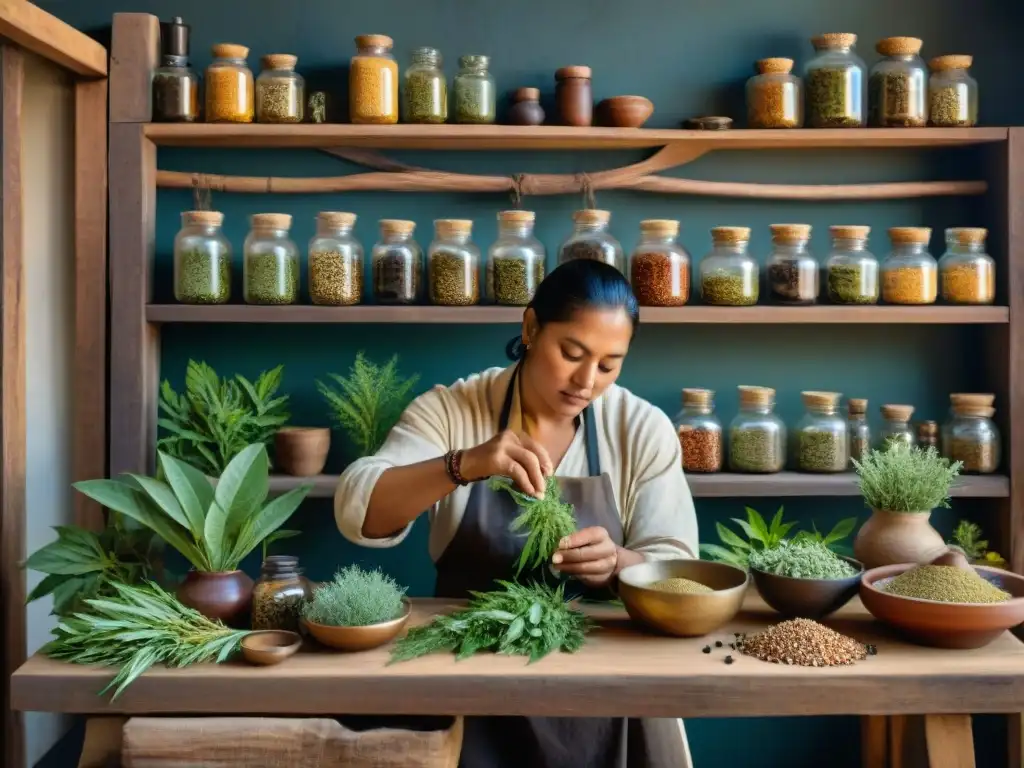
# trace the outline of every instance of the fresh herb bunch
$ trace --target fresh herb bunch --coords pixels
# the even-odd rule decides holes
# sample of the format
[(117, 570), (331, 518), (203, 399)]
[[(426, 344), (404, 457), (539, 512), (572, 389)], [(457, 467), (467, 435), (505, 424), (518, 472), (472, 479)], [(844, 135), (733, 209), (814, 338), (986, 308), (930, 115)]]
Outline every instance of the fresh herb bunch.
[(256, 443), (269, 445), (278, 429), (291, 418), (287, 408), (288, 396), (275, 397), (282, 380), (283, 365), (261, 373), (254, 384), (242, 376), (221, 380), (213, 368), (205, 363), (190, 360), (186, 369), (184, 394), (178, 395), (166, 380), (161, 385), (159, 407), (164, 416), (157, 423), (168, 433), (158, 440), (157, 447), (173, 457), (189, 463), (210, 476), (220, 475), (235, 456), (248, 445)]
[(858, 570), (848, 562), (842, 559), (823, 543), (810, 540), (798, 541), (782, 541), (776, 548), (751, 551), (748, 562), (751, 568), (772, 574), (795, 578), (814, 579), (839, 579), (854, 576)]
[(940, 456), (934, 447), (923, 448), (898, 444), (894, 444), (885, 451), (873, 450), (861, 460), (853, 460), (859, 479), (859, 486), (866, 505), (873, 509), (895, 512), (917, 512), (930, 511), (938, 507), (949, 507), (949, 490), (963, 465), (960, 461), (951, 462)]
[(960, 548), (969, 560), (976, 560), (982, 558), (987, 550), (989, 541), (981, 538), (982, 530), (978, 524), (965, 520), (959, 520), (953, 532), (951, 542)]
[(516, 533), (524, 529), (527, 531), (525, 543), (516, 564), (516, 577), (520, 575), (524, 568), (533, 569), (543, 566), (557, 550), (562, 539), (576, 531), (577, 523), (573, 506), (562, 500), (560, 485), (554, 476), (547, 477), (544, 498), (540, 499), (527, 495), (516, 489), (514, 481), (507, 477), (495, 476), (487, 482), (492, 490), (505, 490), (510, 494), (522, 511), (510, 524), (510, 531)]
[(154, 664), (160, 663), (170, 667), (180, 667), (203, 662), (223, 662), (236, 652), (247, 630), (233, 630), (183, 605), (171, 594), (151, 581), (139, 586), (113, 583), (115, 595), (108, 598), (91, 598), (85, 601), (87, 608), (61, 621), (53, 631), (54, 638), (40, 652), (55, 659), (78, 664), (120, 667), (118, 673), (98, 695), (114, 688), (112, 700), (117, 698), (129, 685)]
[(563, 585), (554, 588), (539, 584), (523, 585), (498, 580), (503, 590), (488, 592), (471, 592), (472, 598), (468, 606), (449, 615), (437, 616), (428, 624), (410, 629), (406, 636), (397, 641), (392, 650), (390, 663), (408, 660), (435, 652), (454, 652), (457, 659), (464, 659), (478, 652), (492, 652), (501, 654), (527, 656), (530, 664), (557, 650), (572, 653), (582, 647), (592, 622), (581, 611), (571, 608), (565, 599)]
[(318, 390), (326, 400), (339, 427), (346, 432), (357, 452), (357, 457), (372, 455), (380, 449), (390, 431), (411, 399), (410, 393), (420, 378), (417, 374), (403, 380), (398, 373), (398, 356), (394, 355), (382, 368), (367, 360), (361, 350), (357, 355), (348, 378), (333, 373), (328, 375), (337, 385), (337, 389), (321, 381), (315, 382)]
[(778, 546), (784, 539), (787, 533), (795, 526), (797, 522), (783, 522), (783, 507), (780, 506), (769, 525), (754, 508), (746, 507), (747, 520), (732, 518), (740, 527), (747, 536), (747, 541), (720, 522), (715, 525), (720, 539), (725, 546), (713, 544), (701, 544), (700, 548), (702, 552), (716, 560), (734, 565), (746, 569), (751, 551), (771, 549)]
[(337, 571), (332, 581), (317, 587), (309, 601), (303, 606), (303, 617), (313, 623), (331, 626), (353, 627), (370, 625), (392, 620), (402, 615), (404, 608), (402, 600), (407, 589), (399, 586), (395, 580), (378, 569), (367, 571), (354, 564)]

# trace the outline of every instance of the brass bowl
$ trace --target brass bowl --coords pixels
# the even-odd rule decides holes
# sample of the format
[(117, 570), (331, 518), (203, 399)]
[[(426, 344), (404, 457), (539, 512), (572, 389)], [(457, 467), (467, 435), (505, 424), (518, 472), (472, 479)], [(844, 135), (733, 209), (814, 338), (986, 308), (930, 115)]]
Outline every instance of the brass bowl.
[(813, 619), (820, 619), (834, 612), (850, 601), (857, 594), (864, 565), (851, 557), (841, 558), (854, 566), (858, 571), (852, 576), (836, 579), (815, 579), (790, 577), (762, 571), (751, 567), (752, 577), (759, 593), (768, 605), (785, 616)]
[(384, 622), (363, 626), (332, 626), (311, 622), (303, 618), (303, 624), (317, 641), (326, 646), (344, 651), (364, 651), (384, 645), (398, 635), (408, 621), (411, 611), (411, 604), (407, 599), (403, 599), (404, 611), (400, 617)]
[[(633, 620), (670, 635), (685, 637), (702, 636), (714, 631), (733, 618), (740, 610), (750, 579), (745, 570), (723, 563), (689, 559), (651, 561), (627, 567), (619, 573), (619, 592), (628, 613)], [(651, 589), (648, 585), (667, 578), (686, 578), (706, 585), (715, 591), (706, 593), (678, 594)]]
[(250, 633), (241, 640), (241, 648), (244, 659), (254, 665), (266, 666), (278, 664), (296, 653), (299, 649), (302, 643), (300, 635), (295, 632), (284, 630), (258, 630)]

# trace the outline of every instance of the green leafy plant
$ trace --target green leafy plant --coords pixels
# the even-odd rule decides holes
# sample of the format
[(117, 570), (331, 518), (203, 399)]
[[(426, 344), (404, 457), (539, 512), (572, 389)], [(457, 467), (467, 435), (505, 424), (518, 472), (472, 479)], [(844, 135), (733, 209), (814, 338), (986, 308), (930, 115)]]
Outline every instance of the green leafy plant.
[(311, 598), (303, 607), (303, 618), (317, 624), (349, 627), (370, 625), (392, 620), (401, 616), (404, 610), (403, 601), (406, 589), (399, 586), (395, 580), (378, 569), (367, 571), (355, 564), (337, 571), (332, 581), (317, 587)]
[(360, 457), (371, 455), (379, 450), (390, 431), (411, 399), (411, 391), (420, 378), (416, 375), (403, 379), (398, 374), (398, 355), (394, 356), (382, 367), (370, 362), (360, 350), (347, 378), (337, 374), (328, 374), (338, 387), (317, 380), (316, 386), (329, 405), (334, 419), (340, 428), (345, 431)]
[(938, 507), (949, 507), (949, 490), (962, 467), (961, 461), (952, 462), (940, 456), (933, 446), (923, 449), (919, 447), (894, 444), (885, 451), (873, 450), (862, 460), (852, 460), (857, 472), (860, 491), (867, 506), (873, 509), (895, 512), (917, 512), (930, 511)]
[(982, 538), (983, 533), (981, 528), (978, 524), (965, 520), (959, 520), (954, 530), (949, 543), (961, 549), (966, 557), (973, 562), (983, 562), (987, 565), (998, 567), (1005, 567), (1006, 561), (999, 553), (988, 549), (989, 541)]
[(841, 519), (827, 534), (820, 533), (812, 522), (812, 531), (802, 530), (797, 532), (793, 538), (793, 542), (815, 542), (841, 554), (852, 554), (852, 549), (848, 546), (840, 543), (850, 535), (856, 526), (857, 518), (853, 517)]
[(269, 445), (278, 429), (291, 418), (287, 410), (288, 396), (275, 396), (282, 380), (283, 365), (261, 373), (254, 384), (240, 374), (231, 379), (221, 379), (207, 363), (190, 360), (186, 369), (184, 393), (179, 395), (166, 380), (160, 388), (159, 409), (163, 415), (157, 423), (167, 433), (158, 439), (157, 448), (171, 456), (191, 464), (210, 476), (218, 476), (241, 450), (254, 443)]
[(558, 548), (561, 539), (573, 533), (578, 528), (573, 506), (563, 501), (560, 486), (555, 477), (547, 478), (544, 499), (539, 499), (518, 491), (510, 478), (498, 476), (490, 478), (488, 484), (491, 489), (508, 491), (522, 512), (508, 526), (513, 533), (526, 529), (526, 540), (516, 564), (516, 577), (525, 569), (535, 569), (547, 563)]
[(723, 545), (711, 544), (700, 544), (701, 552), (716, 560), (747, 568), (749, 555), (754, 550), (770, 549), (779, 545), (789, 531), (795, 526), (797, 522), (783, 522), (783, 507), (779, 508), (769, 524), (756, 510), (746, 506), (747, 519), (732, 518), (746, 535), (746, 540), (721, 523), (716, 523), (716, 529)]
[(112, 701), (150, 667), (157, 663), (172, 667), (181, 667), (204, 662), (223, 662), (236, 652), (247, 630), (233, 630), (181, 604), (174, 596), (152, 581), (136, 587), (114, 582), (112, 586), (115, 594), (109, 597), (85, 599), (85, 609), (63, 619), (53, 631), (54, 639), (43, 646), (40, 652), (55, 659), (78, 664), (118, 667), (119, 671), (99, 695), (114, 687)]
[(160, 466), (167, 481), (129, 473), (124, 480), (102, 479), (75, 483), (74, 487), (88, 497), (153, 531), (188, 560), (199, 572), (223, 572), (237, 570), (241, 561), (288, 520), (311, 489), (313, 484), (306, 484), (285, 493), (264, 504), (268, 494), (269, 464), (265, 445), (253, 444), (244, 448), (230, 462), (214, 486), (201, 471), (162, 452), (158, 452)]

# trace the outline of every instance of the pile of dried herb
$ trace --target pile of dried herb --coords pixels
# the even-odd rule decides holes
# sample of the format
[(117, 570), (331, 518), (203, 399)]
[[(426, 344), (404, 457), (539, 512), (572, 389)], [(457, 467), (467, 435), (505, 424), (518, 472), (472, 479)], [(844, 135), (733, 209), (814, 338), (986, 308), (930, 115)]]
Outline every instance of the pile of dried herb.
[(558, 547), (560, 540), (574, 532), (577, 525), (573, 507), (562, 500), (560, 487), (554, 476), (547, 478), (544, 498), (540, 499), (524, 494), (516, 489), (512, 480), (506, 477), (494, 477), (488, 482), (492, 490), (506, 490), (513, 498), (522, 511), (510, 524), (510, 530), (514, 533), (524, 529), (528, 532), (526, 541), (516, 564), (516, 577), (525, 569), (538, 568), (549, 562)]
[(764, 572), (793, 578), (816, 579), (839, 579), (854, 576), (857, 572), (856, 568), (841, 558), (824, 544), (817, 541), (784, 541), (774, 548), (751, 551), (748, 561), (751, 567)]

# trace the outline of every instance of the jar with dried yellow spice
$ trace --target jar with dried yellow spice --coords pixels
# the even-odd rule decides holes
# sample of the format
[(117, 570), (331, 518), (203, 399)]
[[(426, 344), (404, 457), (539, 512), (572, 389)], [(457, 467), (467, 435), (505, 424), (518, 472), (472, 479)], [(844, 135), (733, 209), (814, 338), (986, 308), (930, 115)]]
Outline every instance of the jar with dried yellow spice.
[(942, 301), (958, 304), (993, 304), (995, 297), (995, 261), (985, 251), (986, 228), (948, 228), (946, 232), (947, 250), (939, 261), (939, 279)]
[(205, 121), (211, 123), (252, 123), (254, 115), (254, 77), (246, 62), (249, 50), (246, 46), (228, 43), (220, 43), (212, 47), (213, 60), (206, 70), (205, 83)]
[(260, 123), (302, 123), (305, 107), (305, 79), (295, 71), (298, 57), (288, 54), (271, 54), (263, 57), (261, 73), (256, 81), (256, 120)]
[(933, 304), (937, 298), (938, 264), (927, 249), (932, 229), (924, 227), (891, 227), (889, 233), (892, 250), (881, 266), (882, 300), (887, 304), (920, 305)]
[(399, 121), (399, 95), (400, 89), (398, 65), (391, 51), (394, 42), (386, 35), (370, 34), (355, 37), (357, 51), (350, 61), (350, 121), (355, 124), (393, 124)]
[(318, 305), (345, 306), (359, 304), (363, 296), (363, 266), (364, 254), (363, 247), (352, 233), (357, 218), (355, 214), (344, 212), (320, 212), (316, 218), (316, 231), (308, 245), (309, 291), (311, 303)]
[(767, 58), (759, 60), (755, 63), (756, 74), (747, 81), (746, 92), (748, 127), (765, 129), (788, 128), (800, 128), (803, 123), (803, 90), (801, 78), (791, 73), (795, 62), (788, 58)]

